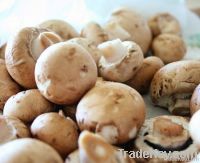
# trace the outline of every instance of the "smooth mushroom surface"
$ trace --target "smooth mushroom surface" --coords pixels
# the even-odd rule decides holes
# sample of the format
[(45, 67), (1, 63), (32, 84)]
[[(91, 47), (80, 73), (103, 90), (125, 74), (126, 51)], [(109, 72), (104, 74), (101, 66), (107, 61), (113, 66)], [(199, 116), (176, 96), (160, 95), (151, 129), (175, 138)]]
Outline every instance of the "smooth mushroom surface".
[(0, 145), (4, 144), (5, 143), (15, 139), (29, 137), (31, 136), (30, 132), (28, 128), (23, 122), (16, 118), (12, 117), (11, 117), (0, 115)]
[(169, 63), (181, 60), (185, 55), (187, 50), (186, 48), (186, 44), (184, 42), (182, 38), (176, 35), (170, 34), (160, 34), (160, 35), (156, 37), (153, 41), (152, 46), (153, 55), (157, 56), (157, 57), (161, 58), (162, 61), (167, 64), (168, 63)]
[(120, 82), (124, 82), (132, 78), (136, 73), (142, 65), (143, 59), (143, 54), (141, 48), (135, 43), (131, 41), (126, 41), (122, 42), (118, 39), (110, 41), (108, 41), (103, 43), (98, 46), (98, 49), (102, 52), (103, 56), (100, 58), (99, 63), (99, 70), (100, 74), (104, 79), (112, 81)]
[(1, 46), (0, 47), (0, 58), (5, 59), (5, 51), (7, 43), (6, 45), (6, 43)]
[(76, 43), (68, 42), (62, 42), (64, 43), (59, 43), (52, 46), (45, 50), (37, 61), (35, 71), (35, 75), (36, 81), (38, 88), (44, 97), (50, 101), (57, 104), (63, 104), (72, 105), (78, 102), (83, 95), (91, 88), (94, 86), (97, 78), (97, 67), (94, 60), (88, 52), (83, 47)]
[(134, 150), (140, 150), (148, 152), (146, 153), (151, 153), (155, 150), (168, 153), (168, 155), (170, 151), (170, 157), (166, 157), (166, 161), (161, 155), (157, 158), (155, 157), (147, 159), (143, 158), (138, 159), (144, 163), (149, 162), (153, 162), (155, 161), (165, 163), (169, 163), (167, 159), (174, 158), (179, 154), (181, 156), (185, 156), (186, 154), (190, 154), (197, 153), (198, 151), (197, 145), (194, 144), (190, 136), (188, 128), (188, 122), (184, 117), (178, 116), (168, 116), (162, 115), (164, 116), (160, 116), (149, 119), (146, 120), (140, 131), (138, 136), (135, 141)]
[(156, 36), (160, 34), (167, 33), (178, 35), (181, 35), (181, 27), (178, 21), (174, 16), (169, 13), (159, 13), (149, 19), (148, 23), (153, 35)]
[(142, 94), (148, 93), (150, 85), (155, 73), (162, 67), (164, 66), (164, 65), (163, 61), (159, 58), (154, 56), (151, 56), (144, 59), (141, 67), (140, 68), (132, 78), (125, 83), (135, 89)]
[(53, 31), (57, 34), (65, 41), (75, 37), (78, 37), (79, 35), (77, 31), (68, 23), (65, 21), (57, 19), (53, 19), (45, 21), (40, 24), (39, 25), (40, 28), (46, 28)]
[(179, 61), (171, 63), (163, 67), (155, 74), (153, 79), (152, 79), (150, 91), (152, 101), (154, 105), (166, 108), (173, 114), (180, 115), (188, 115), (190, 112), (189, 106), (191, 97), (193, 92), (196, 87), (200, 82), (200, 61), (190, 60), (186, 60), (188, 61)]
[(7, 70), (6, 67), (5, 61), (2, 59), (0, 59), (0, 110), (3, 110), (3, 108), (7, 100), (13, 95), (18, 94), (16, 93), (20, 92), (20, 86), (12, 79)]
[(200, 110), (200, 83), (195, 89), (192, 95), (190, 102), (190, 111), (191, 115), (192, 115), (199, 110)]
[(30, 138), (24, 138), (20, 139), (14, 140), (5, 144), (1, 146), (0, 147), (0, 159), (2, 163), (63, 163), (63, 161), (59, 154), (56, 152), (57, 151), (47, 144), (38, 140)]
[(89, 40), (95, 45), (97, 46), (99, 44), (108, 40), (108, 36), (106, 32), (104, 30), (98, 23), (94, 22), (91, 22), (87, 23), (84, 27), (81, 32), (81, 36), (88, 39)]
[(128, 33), (126, 33), (127, 37), (129, 34), (131, 38), (130, 40), (136, 42), (141, 48), (144, 54), (145, 55), (149, 48), (151, 43), (152, 37), (150, 29), (147, 22), (146, 21), (143, 17), (134, 11), (128, 8), (119, 8), (112, 12), (112, 16), (111, 14), (109, 21), (107, 22), (113, 24), (111, 23), (117, 24), (119, 28), (121, 28)]
[(45, 99), (37, 89), (33, 89), (29, 90), (20, 92), (15, 95), (11, 96), (7, 101), (4, 107), (3, 114), (3, 115), (8, 116), (12, 116), (17, 118), (21, 120), (26, 123), (29, 122), (33, 121), (36, 117), (43, 113), (49, 112), (54, 110), (54, 104), (53, 104)]
[(124, 84), (112, 82), (103, 82), (100, 84), (98, 84), (94, 87), (82, 98), (78, 104), (77, 108), (76, 117), (78, 125), (81, 131), (84, 130), (88, 130), (96, 133), (104, 137), (109, 143), (114, 144), (121, 144), (126, 142), (136, 137), (137, 133), (144, 121), (145, 117), (145, 104), (140, 94), (136, 91), (130, 87)]
[(77, 148), (78, 144), (78, 127), (77, 127), (75, 122), (69, 118), (66, 118), (62, 116), (57, 113), (44, 113), (36, 118), (33, 122), (31, 126), (31, 132), (33, 136), (34, 137), (41, 140), (42, 141), (47, 143), (56, 149), (60, 154), (64, 158), (70, 153)]
[(37, 60), (40, 55), (44, 50), (45, 49), (53, 44), (57, 43), (62, 41), (62, 39), (56, 34), (52, 32), (49, 32), (49, 30), (41, 28), (29, 27), (25, 27), (18, 31), (15, 36), (12, 37), (8, 42), (6, 48), (5, 56), (6, 66), (8, 70), (9, 73), (16, 82), (25, 88), (35, 88), (36, 86), (34, 75), (35, 64)]

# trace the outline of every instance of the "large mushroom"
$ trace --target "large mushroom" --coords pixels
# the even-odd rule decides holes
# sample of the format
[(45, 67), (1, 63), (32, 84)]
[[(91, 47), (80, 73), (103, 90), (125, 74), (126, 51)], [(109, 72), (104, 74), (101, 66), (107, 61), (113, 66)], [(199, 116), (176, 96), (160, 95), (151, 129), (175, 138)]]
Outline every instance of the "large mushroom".
[(105, 138), (109, 143), (114, 144), (120, 144), (125, 143), (132, 139), (136, 137), (137, 133), (144, 121), (145, 117), (145, 105), (143, 100), (139, 93), (130, 87), (124, 84), (112, 82), (103, 82), (98, 84), (94, 87), (82, 98), (78, 104), (77, 108), (76, 117), (80, 130), (88, 130), (97, 133)]
[(163, 107), (168, 109), (172, 114), (181, 115), (188, 115), (190, 112), (189, 107), (190, 99), (194, 90), (196, 87), (200, 82), (200, 61), (188, 60), (186, 61), (179, 61), (171, 63), (163, 67), (155, 74), (153, 79), (152, 79), (150, 92), (151, 94), (152, 101), (155, 105)]
[(88, 52), (80, 45), (76, 43), (70, 42), (62, 42), (64, 43), (59, 43), (52, 46), (45, 50), (37, 61), (35, 71), (35, 75), (36, 81), (38, 88), (43, 95), (45, 97), (52, 102), (59, 104), (74, 104), (80, 100), (80, 99), (88, 90), (94, 86), (97, 78), (97, 67), (94, 60)]
[(40, 55), (46, 48), (55, 43), (62, 41), (60, 37), (56, 34), (52, 32), (50, 32), (46, 29), (30, 27), (25, 27), (17, 32), (15, 36), (10, 40), (8, 42), (6, 47), (5, 58), (7, 68), (9, 73), (15, 81), (25, 88), (35, 88), (36, 86), (34, 75), (35, 64), (37, 60)]

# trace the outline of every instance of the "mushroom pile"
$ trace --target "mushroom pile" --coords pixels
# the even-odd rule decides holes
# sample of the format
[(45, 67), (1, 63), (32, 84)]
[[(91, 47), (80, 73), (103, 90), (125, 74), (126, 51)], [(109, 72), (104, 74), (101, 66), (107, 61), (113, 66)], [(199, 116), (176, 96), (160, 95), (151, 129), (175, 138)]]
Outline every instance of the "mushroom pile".
[[(162, 158), (136, 158), (129, 155), (130, 151), (134, 152), (141, 151), (151, 152), (155, 150), (175, 153), (182, 155), (188, 152), (198, 153), (200, 146), (200, 135), (198, 131), (200, 103), (198, 99), (200, 85), (200, 61), (190, 60), (182, 61), (186, 51), (186, 46), (181, 35), (181, 26), (175, 17), (167, 13), (160, 13), (147, 20), (138, 13), (128, 8), (120, 8), (113, 11), (105, 24), (99, 24), (93, 21), (86, 24), (80, 32), (67, 22), (57, 19), (47, 20), (34, 27), (25, 27), (16, 32), (4, 46), (0, 47), (0, 151), (0, 162), (5, 163), (106, 163), (165, 162)], [(168, 109), (172, 115), (165, 115), (146, 119), (148, 108), (142, 94), (150, 95), (153, 105)], [(195, 114), (188, 126), (188, 118), (182, 117)]]

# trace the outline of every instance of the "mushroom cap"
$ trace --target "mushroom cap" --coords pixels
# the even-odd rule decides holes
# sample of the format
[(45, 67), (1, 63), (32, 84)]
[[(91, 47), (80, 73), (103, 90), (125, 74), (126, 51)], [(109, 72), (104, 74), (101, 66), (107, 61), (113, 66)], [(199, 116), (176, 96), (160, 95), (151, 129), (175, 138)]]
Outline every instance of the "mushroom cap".
[(18, 119), (14, 117), (11, 117), (0, 115), (0, 125), (1, 131), (0, 138), (0, 142), (1, 146), (2, 144), (10, 141), (16, 139), (21, 138), (30, 137), (30, 133), (28, 128), (27, 127), (23, 122)]
[(141, 48), (144, 54), (147, 52), (151, 43), (152, 38), (150, 29), (146, 21), (142, 16), (135, 12), (130, 9), (126, 8), (120, 8), (114, 11), (113, 12), (110, 18), (109, 22), (113, 22), (120, 25), (123, 28), (129, 33), (131, 37), (131, 41), (133, 41), (137, 43)]
[(106, 32), (104, 30), (98, 23), (94, 22), (90, 22), (88, 23), (87, 23), (84, 27), (81, 32), (81, 36), (86, 38), (92, 42), (93, 44), (97, 45), (108, 40), (108, 36)]
[(66, 159), (65, 158), (65, 163), (80, 163), (79, 152), (79, 150), (76, 150), (74, 151), (68, 155)]
[(80, 38), (74, 38), (68, 41), (69, 42), (71, 42), (76, 43), (80, 45), (87, 50), (92, 57), (98, 66), (98, 64), (99, 60), (102, 55), (102, 52), (92, 43), (93, 42), (87, 39), (88, 38), (84, 38), (78, 37)]
[(82, 98), (78, 104), (77, 108), (76, 117), (80, 130), (89, 130), (97, 133), (103, 136), (109, 143), (114, 144), (121, 144), (126, 142), (135, 137), (137, 133), (144, 121), (145, 117), (145, 105), (143, 100), (139, 93), (130, 87), (124, 84), (112, 82), (103, 82), (100, 84), (98, 84), (94, 87)]
[(164, 65), (163, 61), (159, 58), (154, 56), (151, 56), (144, 59), (141, 67), (140, 68), (132, 78), (125, 83), (127, 84), (138, 91), (139, 92), (143, 94), (148, 92), (149, 90), (150, 85), (155, 73), (162, 67), (164, 66)]
[(153, 41), (152, 45), (153, 55), (157, 56), (157, 57), (161, 58), (164, 63), (169, 63), (181, 60), (185, 55), (187, 50), (186, 51), (186, 46), (182, 38), (176, 35), (172, 34), (160, 34), (160, 35), (156, 37)]
[(40, 28), (46, 28), (53, 31), (57, 34), (64, 40), (68, 40), (75, 37), (78, 37), (79, 35), (75, 29), (68, 23), (65, 21), (57, 19), (53, 19), (45, 21), (40, 24), (39, 25)]
[(75, 122), (70, 119), (71, 118), (66, 118), (62, 116), (57, 113), (44, 113), (36, 118), (33, 122), (31, 126), (31, 132), (33, 136), (40, 140), (49, 144), (57, 150), (64, 158), (70, 153), (77, 148), (78, 136), (78, 130), (77, 132), (78, 127), (76, 126)]
[(21, 138), (23, 139), (18, 139), (7, 143), (1, 146), (0, 147), (1, 152), (0, 153), (0, 158), (1, 162), (6, 163), (25, 163), (29, 162), (36, 163), (63, 163), (63, 161), (62, 159), (56, 151), (56, 150), (47, 144), (38, 140), (30, 138)]
[(52, 102), (59, 104), (66, 104), (70, 105), (76, 103), (90, 88), (94, 86), (97, 78), (97, 68), (95, 63), (88, 51), (78, 44), (70, 42), (62, 42), (64, 43), (59, 43), (52, 46), (45, 50), (37, 61), (35, 71), (35, 76), (37, 85), (40, 91), (43, 95), (45, 97)]
[[(149, 153), (155, 152), (155, 150), (168, 153), (170, 150), (170, 156), (166, 158), (168, 159), (176, 157), (178, 156), (176, 155), (184, 156), (184, 155), (188, 156), (188, 154), (192, 154), (198, 152), (197, 144), (196, 146), (191, 140), (190, 135), (188, 129), (188, 122), (184, 117), (178, 116), (167, 116), (163, 115), (165, 116), (160, 116), (156, 117), (146, 120), (141, 129), (135, 141), (135, 144), (134, 149), (137, 150), (145, 151)], [(164, 160), (161, 155), (155, 155), (159, 158), (155, 157), (151, 158), (147, 161), (144, 158), (139, 161), (147, 162), (151, 162), (158, 160), (156, 161), (160, 162), (166, 162), (166, 163), (170, 160)]]
[(118, 39), (110, 41), (108, 41), (101, 44), (98, 47), (103, 54), (99, 61), (99, 71), (101, 76), (106, 79), (112, 81), (120, 82), (124, 82), (128, 80), (133, 77), (141, 66), (143, 61), (143, 54), (141, 48), (135, 43), (131, 41), (126, 41), (122, 42)]
[(2, 111), (5, 104), (9, 97), (11, 97), (11, 96), (16, 94), (16, 93), (20, 92), (20, 88), (18, 84), (14, 82), (12, 78), (10, 76), (6, 68), (6, 65), (4, 60), (2, 59), (0, 59), (0, 109), (2, 109)]
[(4, 44), (0, 47), (0, 58), (5, 59), (5, 51), (7, 43), (6, 45), (6, 43)]
[(178, 35), (181, 35), (181, 27), (177, 19), (172, 15), (168, 13), (159, 13), (157, 14), (151, 18), (149, 19), (148, 23), (153, 35), (156, 36), (160, 34), (167, 33)]
[(199, 95), (200, 91), (200, 83), (195, 89), (192, 95), (190, 102), (190, 112), (192, 116), (196, 111), (200, 110), (200, 93)]
[(163, 107), (168, 108), (169, 111), (174, 114), (184, 115), (189, 113), (189, 101), (192, 94), (197, 85), (200, 83), (200, 61), (190, 60), (186, 60), (188, 61), (179, 61), (168, 64), (163, 67), (155, 74), (153, 79), (152, 79), (150, 91), (152, 100), (152, 102), (156, 105)]
[(23, 121), (24, 122), (30, 122), (34, 120), (37, 116), (43, 113), (53, 111), (54, 107), (54, 105), (45, 99), (37, 89), (33, 89), (29, 90), (20, 92), (15, 95), (11, 96), (7, 101), (4, 107), (3, 115), (8, 116), (12, 116), (17, 118)]
[(26, 27), (17, 32), (15, 36), (10, 40), (8, 42), (6, 47), (5, 58), (7, 68), (9, 73), (15, 81), (25, 88), (35, 88), (36, 86), (34, 75), (35, 64), (38, 58), (44, 49), (53, 44), (61, 41), (61, 39), (59, 36), (52, 32), (50, 32), (46, 29), (30, 27)]

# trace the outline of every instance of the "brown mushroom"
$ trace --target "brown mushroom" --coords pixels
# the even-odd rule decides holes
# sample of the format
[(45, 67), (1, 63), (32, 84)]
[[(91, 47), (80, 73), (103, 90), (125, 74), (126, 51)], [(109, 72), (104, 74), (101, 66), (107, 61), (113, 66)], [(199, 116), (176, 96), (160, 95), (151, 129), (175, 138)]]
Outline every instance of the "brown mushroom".
[(42, 51), (48, 47), (53, 44), (61, 41), (60, 37), (54, 33), (42, 28), (26, 27), (17, 32), (15, 36), (10, 40), (8, 42), (6, 47), (5, 58), (7, 68), (9, 73), (15, 81), (25, 88), (35, 88), (36, 86), (34, 75), (35, 64)]
[(163, 67), (155, 74), (153, 79), (152, 79), (150, 92), (151, 94), (152, 101), (155, 105), (163, 107), (168, 109), (172, 114), (181, 115), (188, 115), (190, 111), (189, 110), (189, 104), (191, 96), (193, 92), (196, 87), (200, 82), (200, 61), (190, 60), (186, 60), (188, 61), (179, 61), (171, 63)]
[(164, 64), (161, 59), (157, 57), (152, 56), (144, 59), (141, 67), (140, 68), (132, 78), (125, 83), (127, 84), (133, 88), (135, 89), (142, 94), (148, 93), (150, 85), (154, 75), (160, 68), (164, 66)]
[(121, 144), (126, 142), (136, 137), (137, 133), (144, 121), (145, 117), (145, 105), (143, 99), (137, 91), (128, 86), (124, 84), (112, 82), (103, 82), (100, 84), (98, 84), (94, 87), (82, 98), (78, 104), (77, 108), (76, 117), (80, 130), (87, 130), (92, 131), (101, 135), (111, 144)]
[(74, 104), (79, 101), (82, 96), (92, 87), (94, 86), (97, 78), (97, 68), (95, 62), (89, 53), (83, 47), (76, 43), (68, 42), (62, 42), (64, 43), (59, 43), (52, 46), (45, 50), (40, 57), (36, 63), (35, 74), (36, 81), (38, 88), (43, 95), (45, 97), (52, 102), (59, 104), (65, 104), (70, 105)]
[(190, 102), (190, 112), (192, 116), (196, 111), (200, 110), (200, 97), (199, 92), (200, 94), (200, 83), (195, 89), (192, 95)]
[(160, 35), (156, 37), (153, 41), (152, 46), (153, 55), (157, 56), (157, 57), (161, 58), (162, 61), (167, 64), (168, 63), (169, 63), (181, 60), (185, 55), (186, 53), (186, 46), (182, 38), (176, 35), (170, 34), (160, 34)]
[(14, 82), (12, 78), (10, 76), (6, 68), (6, 65), (4, 60), (2, 59), (0, 59), (0, 108), (2, 111), (5, 104), (9, 97), (12, 97), (10, 96), (14, 95), (20, 91), (20, 88), (18, 84)]
[(36, 117), (43, 113), (53, 111), (54, 107), (54, 105), (45, 99), (40, 93), (37, 89), (33, 89), (29, 90), (20, 92), (17, 94), (10, 97), (6, 103), (3, 111), (3, 115), (8, 116), (12, 116), (17, 118), (23, 121), (24, 122), (29, 122), (33, 121)]
[(65, 40), (65, 41), (75, 37), (78, 37), (79, 35), (75, 29), (68, 23), (65, 21), (57, 19), (53, 19), (45, 21), (40, 24), (39, 25), (40, 28), (46, 28), (53, 31), (57, 34), (64, 40)]

